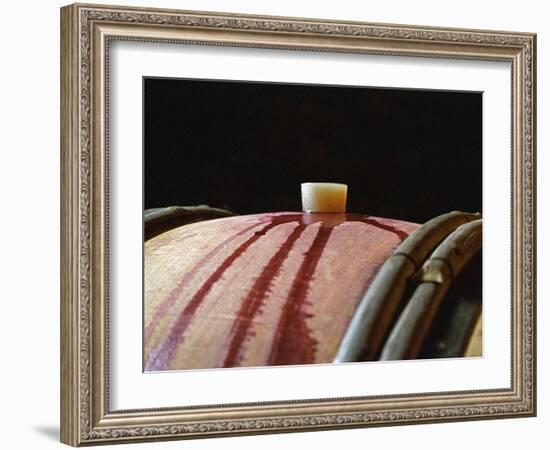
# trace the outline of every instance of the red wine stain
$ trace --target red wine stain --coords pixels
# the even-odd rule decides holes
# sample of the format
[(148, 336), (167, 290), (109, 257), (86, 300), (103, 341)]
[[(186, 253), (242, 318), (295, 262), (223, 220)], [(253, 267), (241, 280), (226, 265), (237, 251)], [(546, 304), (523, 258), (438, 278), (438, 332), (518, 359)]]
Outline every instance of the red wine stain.
[(167, 313), (182, 291), (185, 285), (225, 246), (231, 241), (263, 223), (267, 223), (264, 227), (257, 231), (229, 255), (206, 280), (182, 311), (162, 344), (151, 352), (145, 370), (162, 370), (167, 368), (179, 344), (183, 341), (185, 332), (197, 309), (212, 287), (232, 264), (240, 256), (255, 242), (275, 226), (295, 221), (301, 222), (293, 231), (287, 240), (268, 262), (244, 300), (236, 320), (232, 328), (232, 338), (224, 364), (225, 367), (233, 366), (240, 356), (240, 349), (246, 336), (252, 334), (250, 329), (254, 316), (258, 314), (273, 281), (297, 239), (310, 224), (322, 222), (309, 249), (305, 252), (303, 261), (294, 279), (279, 321), (268, 365), (305, 364), (314, 362), (316, 342), (310, 335), (306, 320), (311, 315), (304, 311), (308, 290), (318, 263), (334, 227), (344, 222), (353, 221), (361, 222), (396, 234), (401, 241), (407, 237), (408, 233), (364, 215), (329, 213), (331, 214), (276, 213), (265, 215), (261, 220), (231, 236), (213, 249), (189, 273), (184, 276), (160, 306), (145, 332), (145, 339), (149, 338), (163, 315)]
[(148, 341), (158, 325), (160, 321), (172, 306), (180, 295), (184, 288), (219, 252), (221, 250), (232, 241), (248, 232), (252, 229), (258, 226), (265, 222), (258, 221), (251, 225), (230, 236), (211, 250), (198, 264), (184, 276), (172, 290), (163, 302), (158, 307), (148, 326), (145, 328), (144, 335), (145, 342)]
[(250, 329), (252, 325), (252, 321), (263, 305), (267, 296), (271, 289), (274, 278), (278, 275), (283, 264), (287, 258), (295, 243), (306, 229), (306, 225), (302, 223), (296, 226), (286, 240), (269, 260), (256, 280), (242, 303), (231, 331), (231, 340), (229, 345), (229, 349), (226, 355), (223, 367), (234, 367), (242, 357), (241, 352), (241, 347), (243, 342), (248, 335), (254, 335)]
[(271, 220), (262, 228), (254, 233), (231, 253), (217, 268), (208, 278), (194, 295), (182, 311), (170, 331), (168, 336), (159, 348), (152, 351), (146, 366), (146, 370), (164, 370), (169, 364), (175, 352), (176, 348), (183, 340), (184, 334), (201, 302), (210, 291), (212, 287), (220, 278), (223, 274), (233, 263), (241, 255), (255, 242), (272, 228), (280, 224), (296, 220), (297, 215), (283, 215), (279, 216), (268, 216)]
[(304, 307), (310, 284), (319, 261), (335, 225), (333, 224), (326, 226), (322, 223), (309, 249), (305, 252), (303, 261), (294, 279), (286, 302), (283, 308), (277, 327), (275, 337), (268, 362), (269, 365), (306, 364), (314, 362), (316, 346), (317, 342), (311, 336), (306, 321), (311, 315), (304, 311)]
[(393, 226), (388, 224), (383, 223), (379, 221), (368, 216), (358, 216), (351, 220), (356, 220), (366, 224), (368, 224), (376, 227), (393, 233), (398, 236), (401, 242), (408, 237), (408, 233)]

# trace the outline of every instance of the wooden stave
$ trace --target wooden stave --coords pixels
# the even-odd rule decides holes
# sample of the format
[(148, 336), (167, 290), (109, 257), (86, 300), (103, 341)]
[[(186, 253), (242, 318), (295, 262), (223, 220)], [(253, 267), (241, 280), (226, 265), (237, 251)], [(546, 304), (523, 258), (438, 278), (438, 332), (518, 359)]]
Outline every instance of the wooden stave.
[[(148, 355), (144, 354), (145, 360), (147, 360), (147, 356)], [(331, 360), (325, 360), (327, 361), (322, 361), (325, 362), (331, 362)], [(173, 368), (183, 368), (181, 367), (170, 367)], [(336, 217), (333, 215), (329, 216), (332, 217)], [(263, 364), (257, 364), (260, 365), (265, 365)], [(396, 222), (400, 222), (398, 221), (393, 221)], [(401, 222), (404, 223), (408, 223), (406, 222)], [(388, 219), (386, 220), (390, 220), (392, 219)], [(214, 222), (211, 223), (215, 223), (215, 220)], [(244, 216), (239, 216), (242, 217)], [(364, 216), (367, 217), (369, 216)]]
[(217, 208), (213, 208), (207, 205), (199, 205), (197, 206), (173, 206), (154, 208), (148, 209), (144, 211), (144, 240), (146, 241), (162, 233), (177, 227), (191, 223), (220, 218), (233, 216), (235, 214), (227, 209)]

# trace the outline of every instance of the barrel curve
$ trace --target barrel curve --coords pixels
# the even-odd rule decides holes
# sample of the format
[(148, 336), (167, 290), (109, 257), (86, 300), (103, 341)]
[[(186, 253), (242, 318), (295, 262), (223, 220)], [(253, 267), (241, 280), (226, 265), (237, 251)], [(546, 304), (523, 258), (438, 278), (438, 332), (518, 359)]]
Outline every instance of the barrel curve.
[(481, 214), (454, 211), (436, 217), (425, 223), (407, 237), (396, 249), (393, 254), (384, 264), (362, 299), (359, 303), (341, 342), (334, 359), (335, 363), (360, 361), (376, 359), (380, 351), (384, 339), (407, 290), (408, 284), (431, 252), (450, 234), (460, 226), (479, 219)]
[(380, 360), (392, 360), (416, 358), (427, 334), (434, 317), (452, 282), (474, 255), (480, 251), (482, 244), (482, 220), (476, 220), (459, 227), (444, 240), (424, 263), (415, 278), (419, 283), (399, 317), (389, 336), (381, 352)]

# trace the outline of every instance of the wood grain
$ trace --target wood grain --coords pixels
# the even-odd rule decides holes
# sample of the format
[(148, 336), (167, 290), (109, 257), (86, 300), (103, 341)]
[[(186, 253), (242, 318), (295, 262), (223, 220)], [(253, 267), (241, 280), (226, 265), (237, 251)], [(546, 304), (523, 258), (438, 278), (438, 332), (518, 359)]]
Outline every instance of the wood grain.
[(156, 236), (145, 243), (144, 363), (146, 371), (163, 370), (320, 363), (331, 362), (356, 306), (379, 268), (395, 249), (418, 225), (407, 222), (350, 214), (311, 214), (285, 212), (232, 217), (185, 225)]

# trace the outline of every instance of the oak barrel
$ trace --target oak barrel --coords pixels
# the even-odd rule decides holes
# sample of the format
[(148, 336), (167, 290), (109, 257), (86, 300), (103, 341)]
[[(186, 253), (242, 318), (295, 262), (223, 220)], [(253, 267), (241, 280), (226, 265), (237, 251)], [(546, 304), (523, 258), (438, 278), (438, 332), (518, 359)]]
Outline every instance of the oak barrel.
[(144, 368), (148, 371), (226, 367), (324, 363), (332, 362), (356, 308), (381, 267), (394, 251), (420, 225), (410, 222), (358, 214), (278, 212), (222, 218), (179, 226), (151, 237), (144, 243)]

